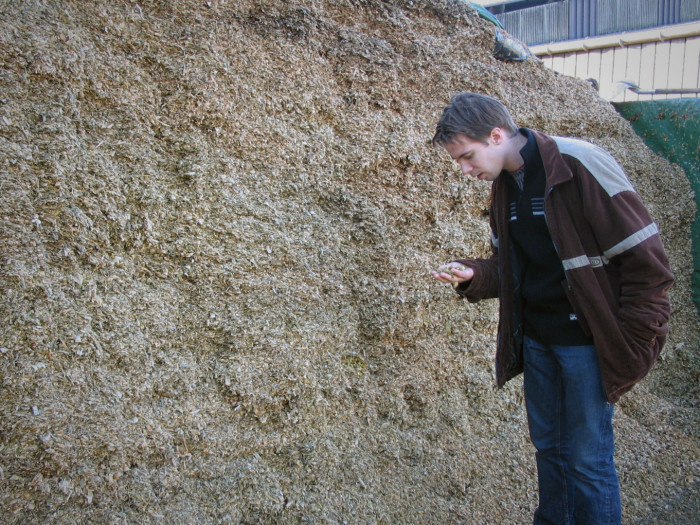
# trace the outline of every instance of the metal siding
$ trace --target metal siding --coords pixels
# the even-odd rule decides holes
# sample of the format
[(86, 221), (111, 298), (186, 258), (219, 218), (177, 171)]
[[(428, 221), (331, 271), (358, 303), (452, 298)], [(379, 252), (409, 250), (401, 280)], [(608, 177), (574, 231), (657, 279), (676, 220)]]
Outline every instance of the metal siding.
[(700, 1), (696, 0), (679, 0), (679, 8), (678, 6), (679, 15), (678, 22), (689, 22), (693, 21), (700, 20)]
[[(700, 37), (699, 37), (685, 39), (685, 47), (683, 73), (681, 84), (681, 88), (693, 88), (700, 87), (700, 83), (699, 79), (700, 75)], [(692, 97), (695, 95), (687, 94), (683, 97)]]
[(609, 34), (631, 30), (657, 26), (659, 1), (657, 0), (598, 0), (598, 6), (597, 35)]
[(568, 17), (568, 8), (569, 0), (563, 1), (505, 13), (498, 15), (499, 20), (510, 34), (528, 45), (533, 45), (546, 42), (565, 40), (569, 38)]
[[(685, 59), (686, 43), (685, 39), (681, 40), (675, 40), (670, 42), (670, 54), (668, 76), (667, 85), (668, 83), (668, 88), (681, 88), (683, 81), (683, 74)], [(667, 97), (674, 99), (675, 95)]]
[[(639, 44), (628, 46), (627, 64), (625, 70), (625, 80), (637, 81), (640, 77), (642, 64), (641, 60), (642, 50), (642, 45)], [(623, 97), (623, 101), (634, 101), (638, 100), (638, 95), (630, 90), (625, 90)]]
[[(602, 98), (630, 101), (669, 98), (666, 94), (651, 95), (634, 93), (630, 90), (623, 90), (619, 81), (626, 80), (637, 84), (642, 91), (670, 88), (700, 89), (700, 36), (661, 41), (653, 41), (627, 46), (621, 43), (611, 43), (611, 47), (586, 51), (564, 52), (541, 58), (546, 66), (561, 73), (583, 79), (592, 78), (598, 81)], [(528, 45), (566, 40), (569, 33), (609, 34), (641, 27), (658, 27), (661, 19), (678, 23), (700, 19), (700, 0), (564, 0), (559, 2), (498, 15), (508, 31)], [(686, 97), (698, 97), (698, 94), (670, 95), (671, 98)], [(571, 16), (580, 19), (570, 23)]]
[(585, 34), (582, 26), (583, 24), (583, 18), (580, 16), (579, 9), (581, 5), (581, 0), (569, 0), (568, 2), (569, 31), (568, 38), (571, 39), (582, 38)]
[(595, 34), (597, 4), (597, 0), (568, 0), (569, 20), (569, 39), (574, 39), (583, 38)]
[(528, 45), (533, 45), (602, 35), (700, 20), (700, 0), (563, 0), (541, 5), (498, 14), (497, 17), (509, 33)]
[[(642, 66), (640, 70), (640, 76), (636, 83), (645, 90), (649, 90), (653, 86), (655, 66), (656, 48), (656, 43), (653, 42), (648, 44), (643, 45), (641, 51), (641, 62)], [(649, 100), (654, 97), (651, 95), (643, 94), (639, 96), (638, 100)], [(634, 81), (636, 79), (628, 79)]]
[(614, 48), (609, 48), (601, 50), (600, 77), (599, 76), (600, 95), (607, 99), (613, 98), (616, 94), (616, 86), (613, 85), (613, 75), (614, 53)]
[(575, 75), (577, 78), (586, 79), (591, 77), (588, 72), (589, 64), (589, 54), (584, 51), (575, 53), (576, 60)]
[[(638, 94), (624, 88), (620, 81), (625, 80), (635, 83), (643, 90), (684, 88), (696, 89), (700, 87), (698, 80), (700, 73), (700, 37), (676, 39), (664, 42), (652, 42), (627, 46), (618, 46), (588, 51), (562, 53), (543, 58), (544, 65), (562, 74), (584, 79), (593, 78), (599, 82), (601, 96), (609, 100), (626, 101), (673, 98), (681, 96), (661, 94), (654, 95)], [(697, 94), (687, 94), (683, 97), (697, 97)]]
[(601, 50), (593, 50), (588, 53), (588, 69), (587, 73), (586, 78), (592, 78), (598, 81), (600, 89), (601, 65)]
[[(654, 89), (666, 89), (671, 87), (669, 84), (669, 77), (670, 73), (669, 69), (671, 48), (671, 44), (670, 40), (665, 42), (660, 42), (656, 44), (656, 53), (654, 66), (654, 75), (652, 85)], [(655, 95), (654, 99), (664, 99), (668, 98), (668, 95)]]
[(618, 98), (625, 90), (619, 82), (623, 80), (627, 80), (626, 75), (628, 56), (628, 50), (625, 46), (614, 48), (613, 58), (612, 90), (615, 94), (615, 98)]
[(577, 58), (575, 53), (567, 53), (565, 56), (563, 74), (574, 77), (576, 74), (576, 64)]

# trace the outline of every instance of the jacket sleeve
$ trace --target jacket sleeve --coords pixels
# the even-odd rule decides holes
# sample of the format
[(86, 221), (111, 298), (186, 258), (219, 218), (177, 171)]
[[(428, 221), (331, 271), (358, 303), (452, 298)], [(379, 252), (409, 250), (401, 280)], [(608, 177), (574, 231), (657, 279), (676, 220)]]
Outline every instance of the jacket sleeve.
[(658, 352), (667, 334), (670, 309), (667, 291), (674, 280), (658, 229), (644, 205), (619, 165), (606, 151), (595, 147), (592, 155), (586, 159), (586, 165), (577, 159), (572, 159), (580, 185), (586, 219), (592, 229), (601, 250), (604, 261), (616, 268), (619, 281), (618, 317), (628, 344), (642, 351)]
[(499, 287), (499, 280), (498, 257), (499, 242), (494, 232), (495, 230), (493, 208), (490, 215), (491, 217), (491, 241), (492, 253), (489, 258), (465, 259), (461, 259), (456, 261), (465, 266), (474, 269), (474, 274), (471, 280), (461, 284), (455, 289), (458, 294), (472, 303), (485, 299), (498, 297)]

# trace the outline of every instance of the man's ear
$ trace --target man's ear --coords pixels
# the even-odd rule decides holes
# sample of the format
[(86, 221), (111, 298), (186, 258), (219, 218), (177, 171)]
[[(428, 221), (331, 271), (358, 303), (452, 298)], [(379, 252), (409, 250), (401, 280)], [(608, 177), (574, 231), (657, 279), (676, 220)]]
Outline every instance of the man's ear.
[(495, 145), (499, 145), (503, 143), (506, 137), (505, 131), (498, 127), (494, 127), (491, 131), (489, 135), (489, 139), (491, 143)]

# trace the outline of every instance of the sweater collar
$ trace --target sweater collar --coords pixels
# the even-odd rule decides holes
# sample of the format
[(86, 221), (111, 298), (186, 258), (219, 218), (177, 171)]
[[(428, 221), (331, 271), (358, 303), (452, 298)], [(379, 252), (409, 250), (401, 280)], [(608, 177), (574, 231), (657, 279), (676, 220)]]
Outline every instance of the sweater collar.
[(527, 141), (520, 151), (520, 155), (524, 160), (524, 166), (527, 167), (533, 164), (537, 159), (539, 152), (535, 137), (531, 130), (524, 128), (520, 128), (519, 133), (526, 137)]
[(520, 128), (518, 133), (525, 137), (527, 141), (520, 150), (519, 153), (524, 162), (516, 171), (512, 172), (504, 170), (505, 177), (510, 185), (515, 185), (522, 191), (527, 170), (536, 167), (540, 164), (539, 152), (535, 136), (532, 131), (526, 128)]

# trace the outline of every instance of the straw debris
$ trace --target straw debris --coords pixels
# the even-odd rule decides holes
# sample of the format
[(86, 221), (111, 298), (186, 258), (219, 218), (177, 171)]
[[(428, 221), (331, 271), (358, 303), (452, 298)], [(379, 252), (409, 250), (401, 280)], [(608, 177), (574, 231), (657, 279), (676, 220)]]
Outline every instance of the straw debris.
[(698, 494), (698, 320), (690, 298), (689, 226), (695, 210), (690, 186), (680, 169), (653, 155), (587, 83), (553, 74), (535, 60), (511, 64), (493, 58), (493, 27), (461, 1), (297, 0), (63, 1), (24, 0), (0, 3), (0, 191), (2, 314), (0, 352), (0, 499), (6, 523), (528, 523), (536, 500), (533, 452), (529, 446), (520, 383), (494, 390), (493, 358), (497, 311), (494, 302), (470, 306), (431, 279), (428, 270), (455, 258), (488, 254), (488, 187), (459, 177), (445, 155), (429, 146), (433, 126), (451, 94), (465, 89), (486, 92), (507, 102), (520, 124), (552, 133), (582, 136), (609, 149), (622, 163), (659, 222), (678, 280), (673, 292), (673, 330), (662, 360), (650, 376), (620, 403), (616, 423), (626, 522), (641, 520), (680, 494)]

